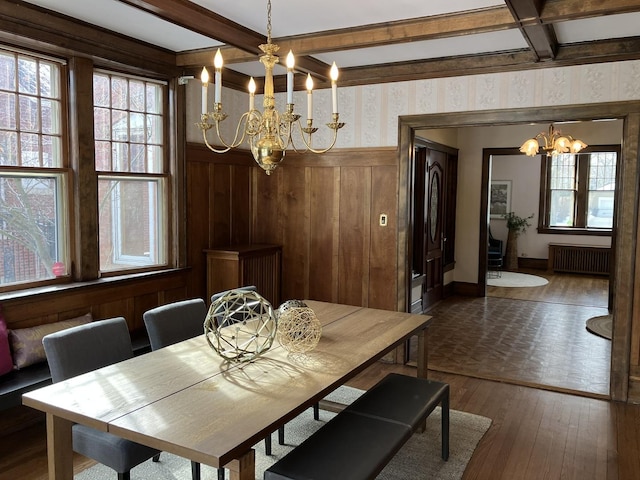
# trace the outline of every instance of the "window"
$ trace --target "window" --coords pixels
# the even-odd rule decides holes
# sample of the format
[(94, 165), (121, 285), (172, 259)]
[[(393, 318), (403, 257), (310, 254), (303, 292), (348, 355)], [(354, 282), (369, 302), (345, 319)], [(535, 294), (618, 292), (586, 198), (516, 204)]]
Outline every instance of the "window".
[(168, 176), (165, 165), (164, 130), (164, 103), (167, 95), (165, 84), (144, 79), (96, 71), (93, 79), (94, 97), (95, 164), (98, 175), (98, 196), (100, 271), (105, 272), (144, 267), (167, 265), (167, 192)]
[(545, 233), (591, 233), (595, 234), (610, 233), (613, 225), (616, 177), (616, 165), (620, 150), (619, 146), (591, 147), (578, 154), (563, 154), (543, 158), (543, 171), (547, 176), (541, 183), (541, 212), (539, 229)]
[(67, 273), (69, 260), (67, 185), (69, 173), (63, 160), (63, 95), (61, 77), (65, 67), (63, 62), (20, 52), (0, 49), (0, 288), (14, 284), (41, 282)]

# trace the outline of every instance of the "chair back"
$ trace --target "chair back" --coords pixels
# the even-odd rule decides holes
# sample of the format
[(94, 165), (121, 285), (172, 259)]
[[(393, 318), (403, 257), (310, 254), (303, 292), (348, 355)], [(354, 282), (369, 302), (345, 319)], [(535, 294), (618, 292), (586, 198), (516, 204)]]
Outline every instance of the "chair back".
[(185, 300), (157, 307), (148, 311), (143, 314), (143, 318), (149, 337), (152, 350), (156, 350), (163, 347), (197, 336), (204, 333), (204, 321), (207, 313), (207, 309), (204, 300), (197, 298), (198, 299)]
[(125, 360), (133, 357), (133, 352), (130, 335), (126, 321), (123, 317), (101, 320), (77, 326), (47, 335), (42, 339), (53, 382), (57, 382)]
[[(224, 295), (230, 292), (231, 290), (225, 290), (227, 291), (223, 291), (216, 293), (214, 293), (211, 297), (211, 303), (215, 302), (218, 299)], [(257, 290), (256, 286), (252, 285), (248, 286), (239, 287), (237, 288), (232, 290), (250, 291), (257, 291)]]
[[(214, 316), (215, 324), (218, 326), (225, 326), (245, 321), (245, 315), (241, 312), (237, 311), (236, 308), (244, 306), (239, 302), (236, 303), (233, 302), (225, 304), (225, 309), (219, 309)], [(234, 290), (236, 291), (253, 292), (257, 292), (257, 286), (251, 285), (235, 288), (237, 289), (223, 291), (216, 293), (211, 296), (211, 304), (212, 304), (223, 296)], [(226, 310), (228, 306), (229, 310)]]

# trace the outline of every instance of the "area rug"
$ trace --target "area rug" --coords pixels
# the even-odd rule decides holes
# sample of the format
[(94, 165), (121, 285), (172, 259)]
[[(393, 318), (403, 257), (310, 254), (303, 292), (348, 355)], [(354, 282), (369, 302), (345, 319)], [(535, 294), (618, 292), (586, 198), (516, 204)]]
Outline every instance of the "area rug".
[(611, 340), (612, 336), (612, 315), (610, 314), (608, 315), (598, 316), (588, 319), (586, 323), (586, 327), (588, 331), (594, 334), (602, 337), (606, 339)]
[[(491, 425), (491, 419), (455, 410), (450, 411), (450, 458), (445, 462), (441, 457), (441, 423), (440, 408), (438, 407), (428, 418), (426, 432), (416, 433), (404, 446), (377, 478), (387, 480), (429, 479), (446, 480), (461, 479), (465, 469), (478, 443)], [(286, 445), (278, 445), (277, 436), (273, 435), (272, 456), (264, 455), (264, 441), (254, 445), (256, 453), (256, 480), (262, 480), (264, 470), (274, 463), (333, 417), (334, 413), (320, 410), (320, 421), (314, 421), (311, 408), (293, 420), (287, 423), (285, 429)], [(191, 480), (190, 462), (183, 458), (163, 452), (158, 463), (147, 461), (131, 470), (131, 480)], [(96, 480), (115, 478), (115, 472), (102, 465), (96, 465), (74, 476), (75, 480)], [(348, 404), (364, 392), (348, 387), (341, 387), (326, 399), (334, 402)], [(217, 480), (217, 470), (214, 468), (202, 464), (202, 480)]]
[(546, 285), (549, 281), (542, 277), (534, 275), (503, 271), (499, 278), (487, 278), (487, 286), (506, 287), (536, 287)]

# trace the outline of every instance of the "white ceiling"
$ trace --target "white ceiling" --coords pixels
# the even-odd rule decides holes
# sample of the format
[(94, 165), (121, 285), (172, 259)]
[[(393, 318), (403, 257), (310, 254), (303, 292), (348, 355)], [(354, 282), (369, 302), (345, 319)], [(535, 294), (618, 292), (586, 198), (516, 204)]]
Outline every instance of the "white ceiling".
[[(439, 15), (505, 5), (505, 0), (371, 0), (367, 1), (327, 0), (313, 3), (296, 0), (272, 0), (272, 37), (277, 38), (386, 22)], [(119, 0), (27, 0), (27, 2), (176, 52), (183, 52), (220, 46), (220, 42), (171, 23)], [(366, 48), (319, 53), (313, 57), (328, 64), (335, 60), (339, 67), (352, 67), (465, 55), (471, 55), (527, 48), (525, 38), (517, 28), (503, 30)], [(559, 44), (568, 44), (602, 39), (640, 36), (640, 11), (617, 15), (608, 15), (576, 20), (568, 20), (553, 25)], [(192, 2), (263, 35), (267, 33), (266, 0), (192, 0)], [(265, 72), (260, 62), (227, 65), (247, 75), (262, 76)]]

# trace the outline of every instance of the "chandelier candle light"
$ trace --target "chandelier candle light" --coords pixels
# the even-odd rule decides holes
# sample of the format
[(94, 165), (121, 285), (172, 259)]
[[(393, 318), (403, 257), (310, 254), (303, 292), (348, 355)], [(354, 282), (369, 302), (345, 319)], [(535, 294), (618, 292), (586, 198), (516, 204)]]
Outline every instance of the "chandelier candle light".
[[(286, 149), (290, 147), (300, 153), (310, 152), (320, 154), (329, 151), (336, 143), (338, 130), (345, 125), (339, 121), (337, 94), (338, 69), (334, 61), (330, 71), (332, 94), (332, 121), (326, 125), (333, 131), (331, 143), (326, 149), (314, 149), (312, 145), (312, 134), (318, 130), (313, 124), (313, 81), (310, 74), (307, 75), (306, 85), (307, 93), (307, 114), (306, 127), (302, 127), (299, 114), (294, 113), (293, 93), (295, 59), (291, 50), (286, 58), (287, 76), (286, 111), (281, 113), (276, 110), (273, 79), (273, 67), (280, 60), (276, 54), (280, 46), (271, 42), (271, 0), (267, 1), (268, 20), (267, 25), (267, 43), (259, 46), (264, 54), (259, 57), (265, 68), (263, 111), (255, 109), (255, 97), (256, 85), (252, 76), (249, 82), (249, 111), (243, 113), (238, 122), (233, 140), (229, 142), (223, 139), (220, 132), (220, 123), (228, 117), (223, 111), (221, 96), (223, 58), (218, 48), (214, 58), (215, 75), (214, 80), (214, 106), (212, 112), (208, 112), (207, 99), (209, 76), (207, 69), (203, 68), (201, 77), (202, 85), (202, 106), (201, 121), (196, 124), (202, 131), (205, 144), (214, 153), (225, 153), (241, 144), (246, 138), (255, 161), (268, 175), (277, 167), (284, 157)], [(217, 148), (211, 145), (207, 138), (207, 132), (214, 127), (218, 140), (224, 148)], [(304, 147), (298, 149), (294, 142), (293, 133), (297, 125)]]
[(583, 142), (568, 135), (564, 135), (551, 124), (549, 127), (548, 135), (544, 132), (539, 133), (536, 137), (529, 139), (520, 147), (520, 151), (528, 156), (534, 156), (538, 154), (540, 146), (539, 139), (544, 139), (544, 144), (543, 148), (547, 156), (553, 156), (564, 153), (577, 153), (588, 146)]

